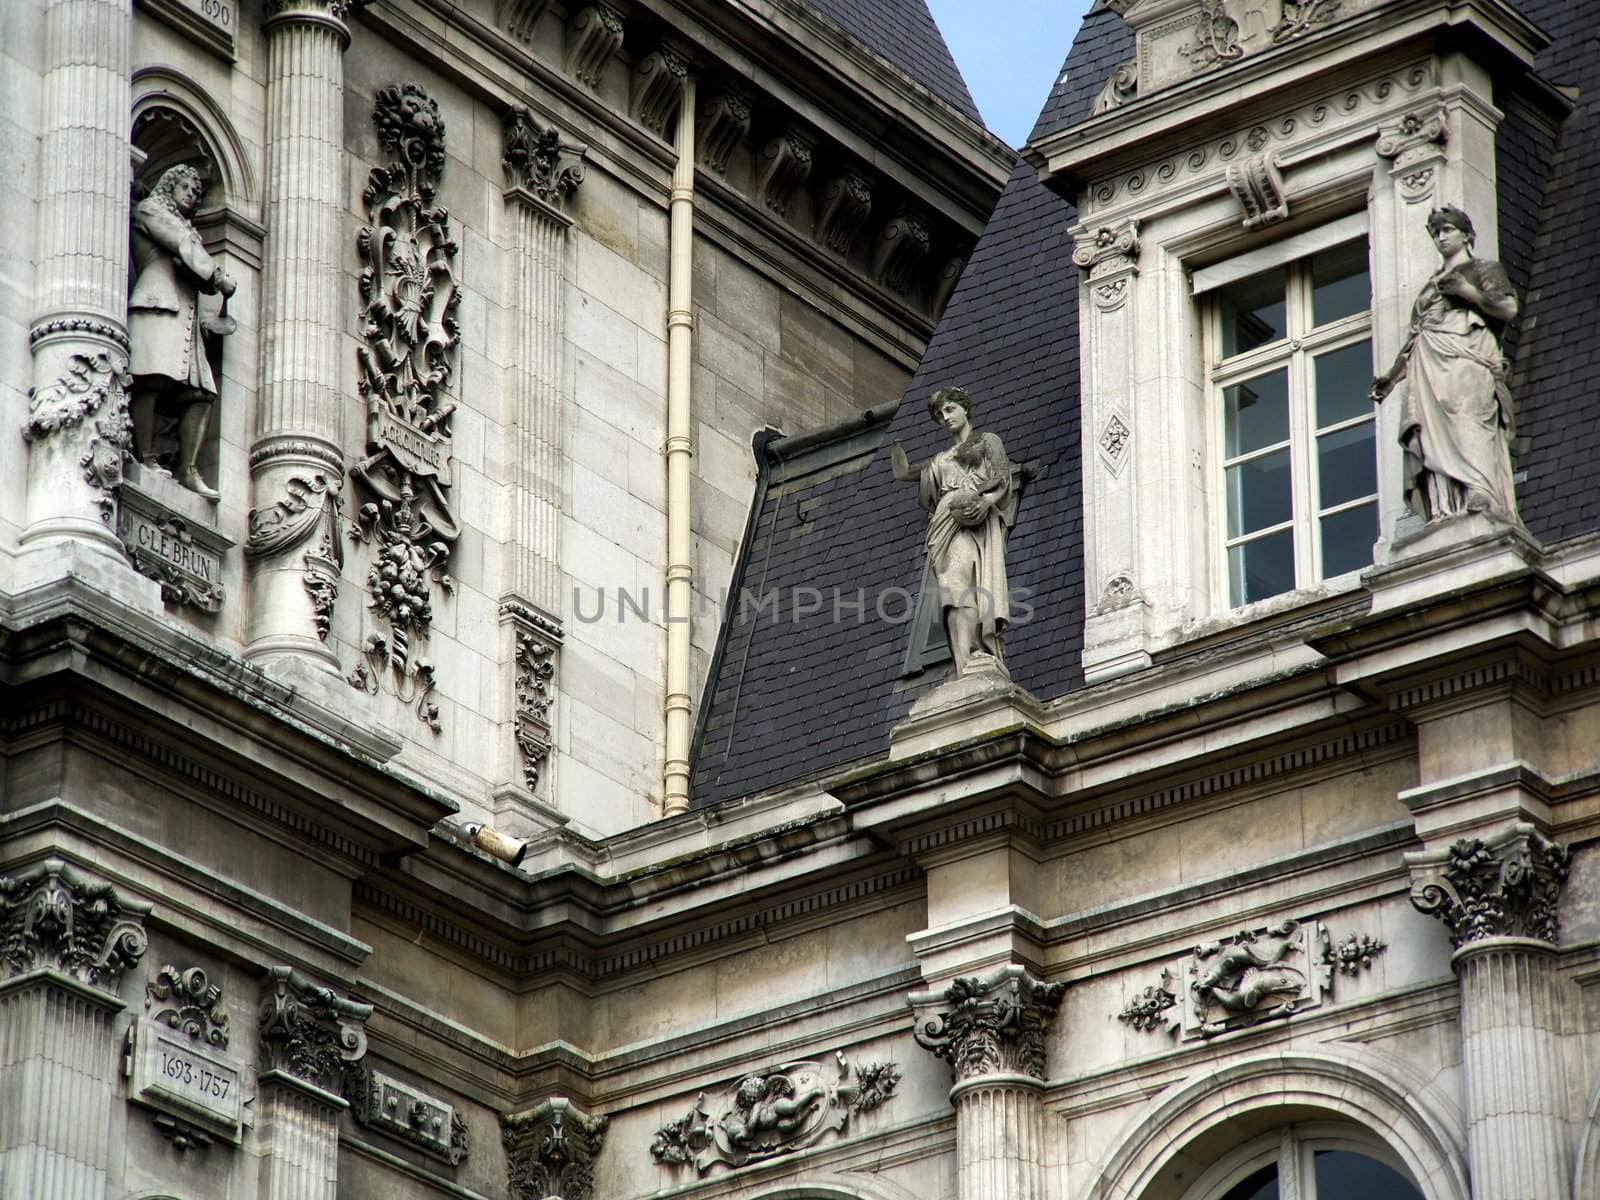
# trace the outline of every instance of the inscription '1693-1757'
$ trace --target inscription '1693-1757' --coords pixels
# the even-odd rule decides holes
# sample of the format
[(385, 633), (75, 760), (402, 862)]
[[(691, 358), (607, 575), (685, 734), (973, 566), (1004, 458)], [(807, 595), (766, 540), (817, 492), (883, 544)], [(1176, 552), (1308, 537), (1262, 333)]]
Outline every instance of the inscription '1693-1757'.
[(231, 1060), (202, 1046), (198, 1040), (183, 1037), (153, 1023), (146, 1023), (137, 1031), (141, 1044), (135, 1052), (131, 1095), (143, 1103), (178, 1114), (234, 1141), (238, 1140), (241, 1114), (240, 1069)]

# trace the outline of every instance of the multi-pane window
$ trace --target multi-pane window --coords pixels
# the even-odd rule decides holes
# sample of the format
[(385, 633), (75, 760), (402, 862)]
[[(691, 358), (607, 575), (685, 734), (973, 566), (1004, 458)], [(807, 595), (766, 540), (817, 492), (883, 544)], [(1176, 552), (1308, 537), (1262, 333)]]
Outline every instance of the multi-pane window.
[(1374, 407), (1368, 397), (1373, 372), (1370, 339), (1370, 282), (1366, 239), (1358, 237), (1223, 283), (1208, 292), (1208, 378), (1219, 436), (1221, 504), (1220, 566), (1230, 606), (1244, 605), (1369, 566), (1378, 530)]

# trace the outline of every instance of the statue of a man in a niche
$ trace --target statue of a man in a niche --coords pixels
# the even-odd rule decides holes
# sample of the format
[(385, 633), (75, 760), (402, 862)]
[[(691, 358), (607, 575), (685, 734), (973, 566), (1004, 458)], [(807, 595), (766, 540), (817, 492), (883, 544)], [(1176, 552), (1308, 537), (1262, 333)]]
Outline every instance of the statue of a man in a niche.
[(1412, 307), (1408, 336), (1389, 372), (1375, 377), (1371, 398), (1380, 402), (1397, 388), (1401, 389), (1400, 441), (1404, 451), (1404, 490), (1408, 508), (1426, 520), (1477, 512), (1519, 524), (1510, 457), (1514, 418), (1501, 343), (1505, 328), (1518, 314), (1518, 299), (1500, 262), (1472, 256), (1475, 232), (1466, 213), (1452, 205), (1432, 210), (1426, 224), (1441, 258), (1440, 268), (1425, 282)]
[(201, 178), (193, 167), (179, 164), (163, 172), (149, 196), (135, 206), (132, 223), (135, 281), (128, 305), (133, 383), (131, 410), (136, 458), (147, 467), (157, 466), (156, 427), (158, 411), (177, 419), (178, 449), (173, 474), (181, 485), (211, 501), (220, 495), (203, 481), (195, 464), (219, 390), (205, 350), (204, 335), (225, 336), (234, 332), (237, 324), (226, 315), (202, 316), (199, 310), (199, 293), (233, 295), (237, 284), (207, 252), (191, 218), (204, 190)]

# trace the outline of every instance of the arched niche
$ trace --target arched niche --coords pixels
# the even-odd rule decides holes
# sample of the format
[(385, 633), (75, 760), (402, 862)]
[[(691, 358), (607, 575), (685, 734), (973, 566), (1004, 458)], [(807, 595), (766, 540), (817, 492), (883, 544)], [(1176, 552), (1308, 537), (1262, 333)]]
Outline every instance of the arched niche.
[(159, 65), (143, 67), (134, 73), (130, 139), (138, 153), (134, 181), (135, 200), (143, 196), (165, 169), (184, 162), (196, 168), (207, 185), (194, 221), (212, 252), (224, 251), (243, 265), (259, 271), (264, 230), (260, 222), (261, 201), (258, 178), (249, 153), (228, 116), (204, 90), (173, 67)]
[(1213, 1066), (1173, 1085), (1144, 1105), (1103, 1161), (1088, 1200), (1166, 1200), (1183, 1196), (1197, 1175), (1244, 1142), (1280, 1125), (1311, 1122), (1336, 1122), (1361, 1130), (1389, 1148), (1429, 1200), (1471, 1200), (1467, 1181), (1465, 1124), (1457, 1106), (1406, 1064), (1369, 1050), (1358, 1053), (1327, 1047), (1309, 1050), (1251, 1055)]

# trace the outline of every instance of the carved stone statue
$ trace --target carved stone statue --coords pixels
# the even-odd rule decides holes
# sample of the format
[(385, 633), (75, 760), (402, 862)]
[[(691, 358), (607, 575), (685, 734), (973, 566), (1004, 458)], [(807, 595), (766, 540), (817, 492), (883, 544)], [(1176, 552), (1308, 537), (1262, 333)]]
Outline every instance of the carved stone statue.
[(778, 1138), (790, 1137), (806, 1122), (814, 1106), (826, 1096), (827, 1088), (816, 1083), (801, 1090), (787, 1075), (776, 1073), (766, 1076), (748, 1076), (736, 1088), (736, 1109), (722, 1121), (730, 1142), (737, 1150), (748, 1151), (758, 1149), (766, 1139), (762, 1135), (771, 1134)]
[(936, 390), (927, 402), (931, 418), (954, 436), (953, 444), (926, 463), (912, 467), (901, 444), (892, 445), (891, 460), (895, 479), (919, 482), (919, 500), (931, 514), (924, 547), (938, 588), (940, 607), (958, 677), (984, 671), (1006, 676), (1002, 644), (1010, 618), (1005, 552), (1006, 533), (1015, 521), (1016, 507), (1012, 466), (998, 435), (973, 431), (970, 420), (971, 399), (963, 388), (951, 387)]
[(174, 475), (183, 486), (213, 501), (220, 495), (201, 480), (195, 464), (218, 390), (205, 350), (204, 335), (225, 336), (236, 331), (232, 318), (200, 316), (199, 293), (233, 295), (237, 283), (210, 257), (190, 219), (204, 190), (195, 168), (180, 164), (163, 172), (150, 195), (135, 206), (132, 223), (135, 281), (129, 303), (131, 370), (134, 380), (131, 408), (135, 455), (144, 465), (156, 465), (155, 427), (158, 408), (172, 412), (178, 419), (178, 452)]
[(1390, 371), (1374, 378), (1371, 397), (1379, 402), (1404, 383), (1399, 438), (1405, 452), (1404, 487), (1408, 508), (1428, 520), (1479, 511), (1518, 524), (1510, 455), (1514, 421), (1501, 344), (1503, 329), (1518, 314), (1518, 300), (1501, 263), (1471, 256), (1475, 235), (1470, 218), (1457, 207), (1436, 208), (1428, 217), (1428, 229), (1442, 258), (1441, 268), (1424, 285), (1413, 306), (1408, 337)]

